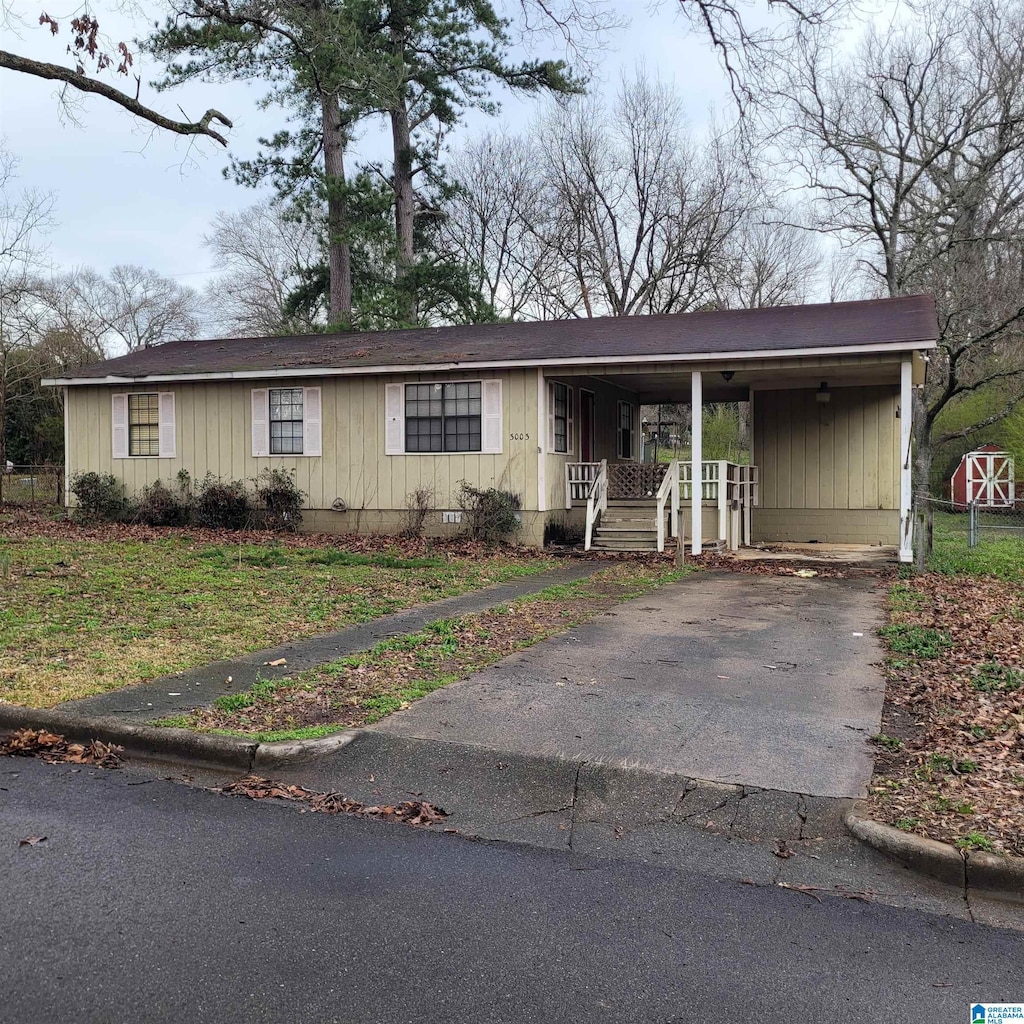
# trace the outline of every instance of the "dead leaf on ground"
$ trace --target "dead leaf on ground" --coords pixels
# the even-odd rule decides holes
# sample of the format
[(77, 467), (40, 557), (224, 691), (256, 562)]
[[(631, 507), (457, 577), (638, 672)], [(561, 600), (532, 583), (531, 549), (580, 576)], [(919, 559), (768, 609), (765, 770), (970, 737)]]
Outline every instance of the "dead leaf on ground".
[(33, 835), (19, 840), (19, 846), (35, 846), (47, 840), (46, 836)]
[(83, 764), (112, 769), (121, 767), (123, 747), (95, 740), (85, 743), (68, 743), (63, 736), (44, 730), (23, 729), (15, 732), (5, 741), (0, 743), (0, 755), (38, 757), (49, 763), (70, 763)]
[(409, 800), (390, 805), (367, 805), (338, 793), (312, 791), (300, 786), (284, 784), (256, 776), (249, 776), (218, 788), (214, 791), (230, 795), (239, 795), (254, 799), (274, 798), (304, 803), (309, 811), (332, 814), (341, 813), (364, 817), (399, 821), (415, 826), (428, 826), (445, 820), (449, 816), (446, 811), (426, 801), (418, 800)]

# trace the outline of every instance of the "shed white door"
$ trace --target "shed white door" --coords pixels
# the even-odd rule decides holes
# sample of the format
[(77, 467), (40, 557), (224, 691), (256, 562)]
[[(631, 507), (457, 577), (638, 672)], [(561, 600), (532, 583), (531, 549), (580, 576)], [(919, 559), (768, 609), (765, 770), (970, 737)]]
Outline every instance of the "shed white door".
[(1012, 457), (1004, 452), (970, 452), (967, 457), (967, 498), (969, 502), (977, 502), (980, 506), (996, 508), (1012, 506), (1014, 493), (1014, 467)]

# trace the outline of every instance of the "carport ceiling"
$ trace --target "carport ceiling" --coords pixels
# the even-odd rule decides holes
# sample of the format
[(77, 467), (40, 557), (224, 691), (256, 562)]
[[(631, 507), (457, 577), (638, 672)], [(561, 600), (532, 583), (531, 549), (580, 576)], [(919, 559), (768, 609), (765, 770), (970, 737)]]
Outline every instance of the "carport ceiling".
[[(899, 386), (899, 361), (889, 363), (853, 366), (821, 366), (778, 369), (734, 369), (732, 378), (726, 383), (720, 371), (703, 371), (703, 396), (705, 402), (730, 402), (747, 401), (750, 390), (782, 390), (816, 388), (825, 380), (831, 388), (886, 385)], [(641, 404), (689, 403), (691, 394), (691, 378), (688, 372), (652, 372), (592, 375), (592, 378), (635, 392)]]

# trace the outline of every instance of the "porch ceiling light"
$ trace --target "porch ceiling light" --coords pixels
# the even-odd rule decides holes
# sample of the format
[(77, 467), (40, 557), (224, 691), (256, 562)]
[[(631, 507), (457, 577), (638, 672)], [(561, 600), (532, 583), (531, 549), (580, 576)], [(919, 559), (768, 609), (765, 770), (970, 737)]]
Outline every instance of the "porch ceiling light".
[(816, 401), (823, 404), (830, 402), (831, 396), (827, 382), (822, 381), (815, 395)]
[(721, 376), (726, 383), (730, 382), (734, 375), (734, 371), (731, 370), (721, 371)]

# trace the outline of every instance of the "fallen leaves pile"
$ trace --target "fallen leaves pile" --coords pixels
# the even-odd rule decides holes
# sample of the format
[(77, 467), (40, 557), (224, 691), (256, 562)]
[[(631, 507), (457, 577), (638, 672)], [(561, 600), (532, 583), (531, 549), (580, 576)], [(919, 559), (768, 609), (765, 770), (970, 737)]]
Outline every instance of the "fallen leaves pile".
[(875, 816), (904, 830), (954, 844), (960, 848), (1024, 856), (1024, 592), (1019, 586), (994, 579), (929, 574), (895, 586), (890, 596), (890, 624), (882, 633), (890, 652), (886, 664), (887, 696), (870, 798)]
[(687, 555), (686, 562), (693, 562), (707, 570), (766, 576), (791, 576), (807, 578), (834, 579), (877, 577), (884, 579), (895, 577), (896, 566), (877, 563), (867, 566), (839, 562), (832, 564), (816, 560), (811, 567), (806, 560), (769, 558), (763, 559), (740, 558), (727, 554), (705, 553), (695, 557)]
[(44, 537), (52, 540), (113, 542), (162, 540), (171, 537), (212, 545), (274, 546), (284, 548), (336, 549), (361, 554), (385, 553), (397, 557), (407, 558), (436, 555), (457, 559), (492, 557), (497, 553), (511, 560), (536, 560), (538, 553), (535, 549), (513, 544), (489, 544), (460, 537), (441, 538), (408, 537), (396, 535), (301, 533), (280, 533), (263, 530), (231, 530), (194, 527), (152, 527), (139, 524), (79, 522), (64, 515), (44, 512), (34, 508), (0, 505), (0, 522), (5, 540), (32, 540)]
[(312, 791), (296, 785), (288, 785), (256, 776), (249, 776), (217, 788), (216, 792), (234, 796), (244, 796), (254, 800), (273, 799), (301, 802), (306, 805), (304, 809), (314, 812), (332, 814), (345, 814), (391, 821), (398, 821), (414, 826), (429, 826), (443, 821), (449, 816), (444, 810), (428, 802), (420, 800), (409, 800), (389, 805), (368, 805), (337, 793)]
[(0, 742), (0, 755), (38, 757), (49, 763), (71, 763), (88, 765), (111, 769), (120, 767), (124, 759), (118, 755), (124, 750), (119, 746), (95, 740), (88, 743), (70, 743), (61, 735), (44, 730), (23, 729), (15, 732), (5, 741)]

